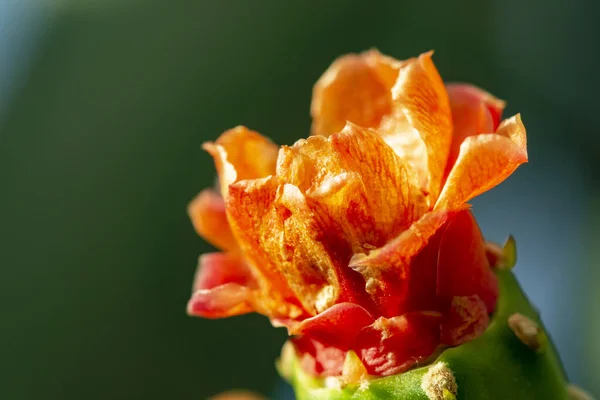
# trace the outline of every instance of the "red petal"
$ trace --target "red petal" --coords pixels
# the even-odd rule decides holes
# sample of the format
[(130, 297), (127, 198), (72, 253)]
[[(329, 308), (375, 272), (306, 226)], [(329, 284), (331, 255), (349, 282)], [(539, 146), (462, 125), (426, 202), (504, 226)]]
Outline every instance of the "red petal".
[[(359, 272), (365, 277), (366, 289), (380, 309), (383, 316), (392, 317), (413, 309), (415, 303), (419, 303), (421, 299), (425, 299), (427, 304), (436, 299), (434, 290), (437, 261), (437, 244), (428, 244), (434, 240), (434, 236), (443, 225), (456, 214), (456, 211), (430, 212), (413, 224), (410, 228), (381, 248), (371, 251), (368, 255), (358, 254), (354, 256), (350, 263), (351, 268)], [(426, 247), (431, 250), (425, 252)]]
[(356, 337), (364, 327), (373, 323), (374, 319), (367, 310), (353, 303), (340, 303), (317, 315), (298, 323), (292, 323), (288, 325), (289, 335), (303, 335), (312, 337), (317, 339), (324, 343), (345, 349), (349, 348), (355, 341)]
[(188, 303), (187, 311), (189, 315), (200, 316), (206, 318), (221, 318), (248, 313), (254, 311), (253, 303), (254, 301), (252, 293), (249, 288), (233, 283), (221, 285), (212, 289), (204, 290), (198, 290), (193, 293), (192, 297)]
[(210, 289), (228, 283), (235, 283), (244, 286), (256, 285), (250, 271), (240, 256), (227, 253), (208, 253), (201, 256), (199, 260), (199, 264), (194, 281), (193, 290)]
[(462, 296), (454, 297), (449, 311), (444, 317), (442, 324), (441, 343), (451, 346), (456, 346), (474, 339), (483, 333), (486, 329), (489, 323), (488, 311), (483, 301), (476, 295), (472, 296)]
[(401, 316), (387, 319), (382, 317), (369, 326), (362, 330), (357, 340), (357, 353), (366, 367), (369, 374), (387, 376), (405, 371), (417, 363), (431, 356), (439, 344), (441, 315), (436, 313), (408, 313)]
[(193, 287), (194, 292), (188, 304), (188, 314), (211, 318), (219, 318), (246, 313), (254, 311), (254, 295), (252, 290), (256, 285), (253, 278), (243, 260), (238, 256), (226, 253), (211, 253), (201, 256)]
[(498, 294), (497, 280), (491, 269), (487, 258), (483, 238), (471, 211), (465, 210), (460, 212), (454, 217), (445, 230), (441, 239), (438, 258), (437, 283), (437, 293), (440, 298), (444, 299), (449, 303), (454, 296), (465, 296), (478, 295), (486, 306), (489, 312), (494, 310)]

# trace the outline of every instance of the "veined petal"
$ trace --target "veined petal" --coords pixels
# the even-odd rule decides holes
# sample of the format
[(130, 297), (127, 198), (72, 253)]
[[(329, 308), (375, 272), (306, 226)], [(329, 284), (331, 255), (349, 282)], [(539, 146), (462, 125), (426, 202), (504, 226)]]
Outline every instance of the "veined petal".
[[(263, 242), (285, 277), (289, 285), (309, 313), (316, 314), (323, 312), (337, 302), (351, 302), (364, 305), (369, 299), (362, 289), (363, 283), (359, 275), (346, 266), (350, 257), (348, 245), (337, 240), (330, 226), (322, 223), (309, 206), (306, 198), (298, 187), (291, 184), (284, 184), (278, 191), (273, 219), (279, 227), (264, 238)], [(275, 236), (273, 232), (279, 232)]]
[(398, 61), (372, 50), (364, 53), (347, 55), (335, 61), (315, 85), (311, 107), (313, 119), (312, 134), (329, 135), (340, 131), (347, 121), (368, 128), (373, 128), (393, 150), (417, 170), (420, 186), (431, 195), (429, 202), (433, 204), (439, 193), (450, 146), (452, 133), (451, 115), (447, 93), (440, 76), (431, 59), (432, 52), (425, 53), (418, 57), (405, 61)]
[(256, 132), (242, 126), (238, 126), (223, 133), (214, 143), (210, 142), (204, 144), (203, 148), (213, 156), (219, 177), (223, 197), (228, 196), (228, 186), (240, 180), (262, 178), (274, 174), (278, 151), (278, 147), (268, 139)]
[(304, 314), (303, 308), (299, 307), (298, 300), (289, 286), (285, 278), (281, 267), (274, 256), (280, 251), (274, 244), (282, 237), (281, 220), (274, 205), (278, 187), (278, 181), (276, 177), (270, 176), (266, 178), (240, 181), (229, 186), (229, 193), (226, 203), (230, 224), (236, 238), (260, 289), (260, 306), (256, 311), (272, 317), (296, 318)]
[(400, 68), (397, 81), (392, 89), (393, 112), (382, 120), (379, 132), (387, 143), (392, 147), (397, 154), (410, 161), (420, 175), (422, 187), (430, 194), (431, 203), (435, 202), (441, 189), (441, 185), (452, 138), (452, 124), (450, 107), (447, 93), (441, 78), (431, 58), (433, 52), (429, 52), (409, 60)]
[(477, 87), (469, 84), (459, 83), (452, 83), (445, 85), (449, 96), (452, 113), (453, 129), (452, 143), (446, 169), (446, 175), (449, 173), (458, 156), (460, 146), (467, 137), (484, 133), (491, 133), (496, 131), (500, 122), (505, 105), (504, 101), (497, 99), (492, 95)]
[(206, 240), (221, 250), (234, 251), (239, 247), (231, 231), (227, 218), (225, 204), (221, 195), (216, 192), (212, 189), (205, 189), (193, 199), (188, 206), (188, 213), (191, 219), (196, 232)]
[(436, 210), (455, 208), (484, 192), (496, 186), (504, 180), (521, 164), (527, 162), (526, 131), (519, 114), (502, 122), (495, 134), (482, 134), (468, 137), (461, 143), (458, 157), (448, 176), (441, 194), (434, 208)]
[(303, 194), (295, 185), (286, 184), (279, 188), (273, 220), (276, 221), (277, 227), (274, 231), (268, 232), (263, 236), (263, 242), (273, 258), (278, 265), (291, 288), (307, 310), (313, 315), (323, 311), (333, 305), (339, 296), (341, 287), (339, 276), (340, 266), (330, 256), (322, 241), (323, 232), (317, 224)]
[(294, 146), (282, 149), (278, 163), (277, 174), (284, 181), (293, 184), (306, 194), (307, 200), (323, 228), (331, 227), (349, 243), (354, 252), (364, 252), (366, 248), (371, 248), (381, 246), (404, 230), (424, 213), (426, 209), (424, 197), (418, 186), (414, 172), (373, 131), (348, 123), (342, 131), (327, 138), (316, 136), (298, 142)]

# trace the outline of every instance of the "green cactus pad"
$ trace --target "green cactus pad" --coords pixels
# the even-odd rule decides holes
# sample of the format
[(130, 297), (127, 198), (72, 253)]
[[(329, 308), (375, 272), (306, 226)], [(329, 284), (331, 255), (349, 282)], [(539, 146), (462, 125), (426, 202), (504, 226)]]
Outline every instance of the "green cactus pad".
[[(457, 347), (446, 349), (430, 364), (397, 375), (374, 379), (367, 379), (359, 384), (342, 385), (337, 378), (318, 379), (304, 373), (293, 353), (283, 357), (278, 364), (279, 371), (293, 386), (298, 400), (403, 399), (455, 399), (459, 400), (476, 399), (500, 399), (504, 400), (533, 399), (559, 400), (568, 399), (566, 377), (554, 346), (548, 341), (541, 350), (534, 350), (519, 340), (508, 324), (509, 317), (517, 312), (537, 323), (543, 340), (547, 338), (538, 314), (525, 296), (511, 270), (496, 270), (501, 290), (497, 308), (485, 333), (477, 339)], [(450, 372), (455, 381), (454, 389), (441, 387), (435, 395), (429, 390), (427, 396), (423, 383), (424, 378), (434, 365)]]

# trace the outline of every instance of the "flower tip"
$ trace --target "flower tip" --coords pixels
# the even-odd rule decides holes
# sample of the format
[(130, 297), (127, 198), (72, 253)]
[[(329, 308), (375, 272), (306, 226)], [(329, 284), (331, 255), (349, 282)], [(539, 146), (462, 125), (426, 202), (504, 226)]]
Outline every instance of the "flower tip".
[(516, 239), (510, 234), (503, 247), (503, 268), (508, 269), (512, 269), (516, 264), (517, 258)]

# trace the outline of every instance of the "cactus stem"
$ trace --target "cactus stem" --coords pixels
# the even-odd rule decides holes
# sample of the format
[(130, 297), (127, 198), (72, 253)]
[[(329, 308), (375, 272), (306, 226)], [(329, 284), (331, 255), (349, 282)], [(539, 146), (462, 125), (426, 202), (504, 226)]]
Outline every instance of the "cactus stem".
[(527, 317), (519, 313), (513, 313), (508, 319), (508, 325), (515, 335), (521, 342), (537, 352), (543, 352), (545, 349), (547, 340), (544, 333), (536, 323)]
[(422, 378), (421, 387), (430, 400), (454, 400), (458, 389), (455, 378), (453, 373), (444, 362), (438, 362), (429, 368), (426, 374)]

